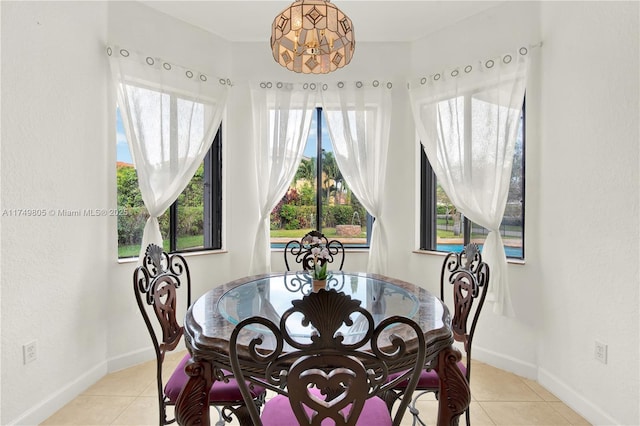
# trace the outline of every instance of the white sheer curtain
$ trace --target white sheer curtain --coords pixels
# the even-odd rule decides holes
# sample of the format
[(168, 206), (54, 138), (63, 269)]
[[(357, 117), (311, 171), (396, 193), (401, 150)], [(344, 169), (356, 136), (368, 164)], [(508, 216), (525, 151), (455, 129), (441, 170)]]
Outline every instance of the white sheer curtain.
[(381, 214), (384, 194), (391, 118), (391, 84), (374, 81), (370, 83), (356, 82), (347, 83), (341, 82), (323, 86), (322, 95), (322, 104), (332, 142), (337, 163), (347, 183), (360, 202), (375, 219), (372, 230), (367, 271), (374, 273), (386, 274), (387, 268), (388, 246), (386, 223)]
[(141, 260), (148, 244), (153, 243), (163, 246), (158, 219), (175, 200), (190, 181), (209, 148), (221, 121), (226, 102), (230, 81), (216, 78), (157, 58), (117, 47), (109, 47), (107, 51), (117, 92), (117, 99), (135, 167), (143, 200), (150, 215), (144, 229), (140, 256)]
[(270, 213), (286, 192), (295, 175), (302, 156), (309, 132), (310, 124), (316, 101), (316, 84), (304, 84), (263, 82), (259, 84), (252, 84), (251, 90), (253, 117), (253, 137), (255, 152), (259, 214), (259, 219), (250, 266), (250, 274), (270, 272), (271, 268), (270, 247)]
[(489, 293), (494, 301), (494, 313), (502, 314), (510, 302), (506, 271), (507, 263), (499, 228), (505, 209), (509, 188), (513, 156), (525, 91), (528, 62), (528, 49), (522, 47), (520, 51), (485, 60), (479, 63), (432, 75), (410, 83), (410, 95), (413, 113), (419, 137), (439, 182), (456, 208), (470, 220), (490, 230), (483, 247), (483, 258), (491, 267), (491, 279)]

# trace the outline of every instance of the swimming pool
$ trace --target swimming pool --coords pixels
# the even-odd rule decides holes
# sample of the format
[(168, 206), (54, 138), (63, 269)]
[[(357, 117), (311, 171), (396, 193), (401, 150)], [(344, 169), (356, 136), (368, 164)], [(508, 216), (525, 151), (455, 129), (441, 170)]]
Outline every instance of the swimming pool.
[[(517, 247), (505, 246), (505, 253), (508, 258), (523, 259), (523, 251), (521, 247)], [(437, 244), (437, 251), (444, 252), (460, 252), (464, 246), (462, 244)], [(272, 249), (283, 249), (286, 244), (282, 243), (272, 243), (271, 246)], [(351, 245), (344, 248), (366, 248), (366, 246), (351, 246)], [(479, 245), (479, 248), (482, 249), (482, 245)]]
[[(460, 252), (464, 246), (462, 244), (437, 244), (437, 251), (448, 252)], [(520, 259), (522, 258), (523, 251), (521, 247), (517, 247), (505, 246), (505, 253), (507, 257), (515, 258)], [(477, 246), (482, 250), (482, 244)]]

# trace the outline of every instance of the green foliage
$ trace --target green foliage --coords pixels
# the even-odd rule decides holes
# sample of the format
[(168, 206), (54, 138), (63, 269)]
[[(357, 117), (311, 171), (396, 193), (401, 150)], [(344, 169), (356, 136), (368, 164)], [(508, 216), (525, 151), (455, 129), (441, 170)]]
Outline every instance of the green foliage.
[(287, 222), (285, 225), (285, 229), (290, 230), (300, 229), (300, 224), (298, 220), (296, 219), (292, 219), (292, 220)]
[(342, 225), (351, 224), (353, 216), (354, 210), (352, 206), (348, 205), (334, 205), (332, 206), (324, 206), (323, 213), (324, 225), (328, 227), (334, 227), (337, 225)]
[(315, 204), (315, 191), (311, 184), (305, 182), (300, 189), (300, 206), (309, 206)]
[(124, 245), (139, 244), (142, 238), (144, 226), (148, 217), (148, 213), (144, 205), (138, 185), (137, 173), (134, 167), (126, 166), (119, 166), (117, 169), (117, 192), (118, 206), (124, 214), (118, 215), (118, 245)]
[(203, 198), (204, 194), (204, 164), (201, 164), (194, 175), (190, 182), (179, 197), (178, 202), (178, 206), (202, 207), (204, 202)]
[(137, 207), (144, 207), (142, 197), (139, 189), (136, 169), (128, 166), (121, 166), (117, 168), (117, 184), (118, 192), (117, 190), (118, 208)]
[[(306, 228), (317, 228), (315, 222), (316, 206), (312, 204), (315, 200), (313, 192), (309, 194), (304, 185), (299, 193), (295, 189), (291, 189), (273, 210), (271, 215), (270, 228), (272, 230), (284, 229), (288, 230)], [(359, 217), (355, 224), (361, 224), (367, 213), (363, 206), (353, 197), (353, 205), (342, 204), (336, 205), (328, 205), (324, 204), (322, 210), (322, 226), (332, 228), (338, 225), (348, 225), (353, 224), (355, 216)]]
[(145, 207), (124, 207), (122, 210), (123, 214), (118, 215), (118, 245), (125, 245), (140, 244), (145, 224), (149, 216), (149, 215)]
[[(149, 215), (144, 205), (138, 184), (137, 174), (135, 168), (130, 166), (119, 166), (117, 170), (117, 189), (118, 207), (126, 214), (118, 215), (118, 245), (125, 245), (140, 244), (144, 227)], [(194, 176), (183, 192), (178, 198), (178, 219), (177, 230), (179, 236), (194, 235), (201, 235), (203, 231), (204, 164), (201, 164)], [(161, 234), (165, 240), (169, 234), (169, 214), (167, 210), (159, 219)]]
[(305, 159), (303, 158), (300, 164), (295, 176), (295, 180), (305, 180), (309, 182), (312, 182), (315, 176), (315, 162), (313, 158), (309, 159)]
[(333, 228), (338, 225), (349, 225), (354, 224), (361, 225), (366, 222), (367, 212), (347, 186), (338, 166), (333, 151), (324, 151), (322, 155), (322, 181), (323, 185), (320, 196), (322, 200), (322, 217), (318, 219), (321, 225), (316, 222), (316, 204), (317, 196), (313, 181), (315, 177), (315, 159), (302, 160), (295, 177), (294, 182), (285, 195), (271, 212), (270, 221), (270, 231), (305, 229), (317, 229), (321, 226), (323, 230)]
[(280, 210), (280, 214), (285, 229), (298, 229), (300, 224), (296, 217), (297, 215), (297, 210), (295, 205), (284, 204)]
[(318, 280), (326, 280), (328, 276), (327, 270), (328, 262), (326, 262), (320, 266), (319, 262), (315, 264), (313, 272), (313, 279)]

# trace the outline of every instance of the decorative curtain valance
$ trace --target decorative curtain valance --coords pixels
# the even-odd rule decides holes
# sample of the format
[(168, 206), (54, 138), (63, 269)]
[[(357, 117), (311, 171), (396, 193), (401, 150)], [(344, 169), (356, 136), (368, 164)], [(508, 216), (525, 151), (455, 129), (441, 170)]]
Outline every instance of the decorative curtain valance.
[(488, 290), (494, 301), (494, 312), (502, 314), (506, 304), (510, 303), (507, 282), (506, 257), (499, 228), (505, 209), (509, 188), (513, 156), (525, 91), (529, 61), (529, 48), (523, 47), (517, 51), (416, 79), (409, 83), (411, 105), (418, 134), (438, 181), (458, 210), (472, 221), (486, 228), (490, 231), (483, 245), (483, 257), (491, 268), (491, 282)]
[(220, 125), (231, 81), (219, 78), (175, 64), (158, 57), (146, 55), (127, 49), (109, 46), (107, 50), (124, 127), (137, 174), (142, 198), (150, 216), (145, 226), (139, 259), (143, 259), (144, 251), (148, 244), (154, 243), (162, 247), (162, 239), (158, 219), (186, 187), (206, 154)]

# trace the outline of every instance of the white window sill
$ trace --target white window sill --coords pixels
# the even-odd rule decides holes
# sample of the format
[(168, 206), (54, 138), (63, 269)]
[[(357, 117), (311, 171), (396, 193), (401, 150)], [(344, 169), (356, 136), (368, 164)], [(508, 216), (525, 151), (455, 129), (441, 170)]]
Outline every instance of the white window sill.
[[(218, 250), (206, 250), (189, 252), (181, 253), (176, 253), (181, 255), (186, 258), (190, 257), (206, 255), (212, 255), (223, 254), (228, 253), (226, 249), (222, 249)], [(117, 263), (120, 264), (137, 263), (139, 258), (137, 257), (129, 257), (127, 258), (118, 258)]]

